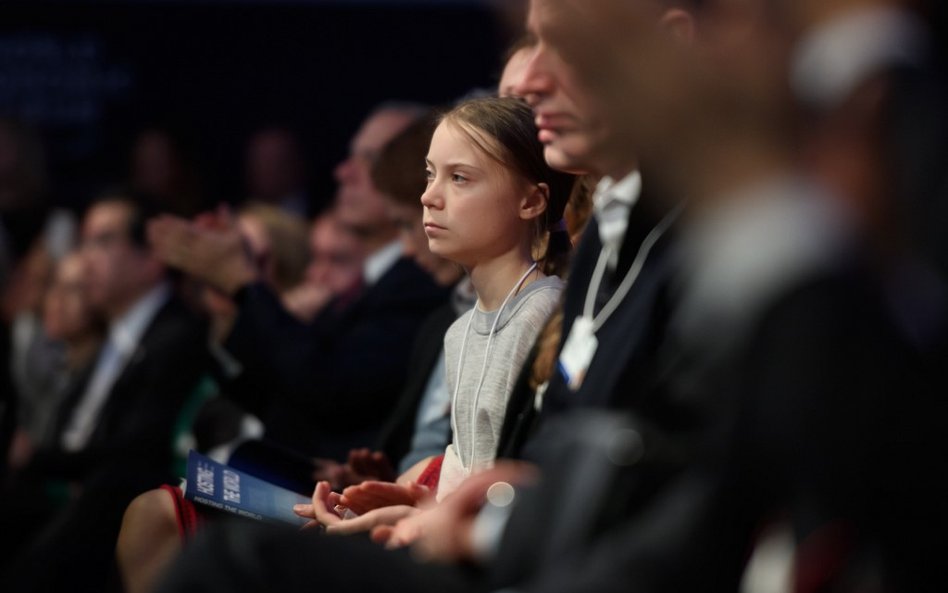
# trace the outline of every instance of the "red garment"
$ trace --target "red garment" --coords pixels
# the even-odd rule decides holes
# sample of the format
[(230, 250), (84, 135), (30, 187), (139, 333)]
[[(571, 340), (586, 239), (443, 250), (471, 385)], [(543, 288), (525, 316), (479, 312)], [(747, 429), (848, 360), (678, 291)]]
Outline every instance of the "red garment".
[(432, 492), (436, 491), (440, 480), (440, 476), (444, 454), (433, 458), (422, 472), (416, 481), (416, 483), (428, 487)]
[(183, 543), (194, 537), (204, 522), (204, 518), (192, 502), (184, 498), (182, 490), (178, 487), (169, 485), (162, 485), (161, 489), (167, 492), (171, 496), (174, 503), (179, 534)]

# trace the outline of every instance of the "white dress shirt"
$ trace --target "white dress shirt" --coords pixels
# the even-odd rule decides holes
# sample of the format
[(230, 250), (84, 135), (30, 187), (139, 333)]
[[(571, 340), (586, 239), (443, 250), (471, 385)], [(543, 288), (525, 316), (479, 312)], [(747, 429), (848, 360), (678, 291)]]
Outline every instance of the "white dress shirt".
[(402, 255), (403, 251), (402, 245), (400, 241), (396, 240), (384, 246), (367, 257), (366, 258), (363, 267), (363, 279), (366, 286), (372, 286), (391, 269)]
[(641, 175), (638, 171), (634, 171), (617, 182), (610, 177), (606, 176), (597, 185), (593, 198), (593, 213), (597, 221), (600, 239), (604, 250), (608, 249), (610, 253), (608, 262), (610, 269), (615, 269), (628, 224), (629, 213), (639, 199), (642, 185)]

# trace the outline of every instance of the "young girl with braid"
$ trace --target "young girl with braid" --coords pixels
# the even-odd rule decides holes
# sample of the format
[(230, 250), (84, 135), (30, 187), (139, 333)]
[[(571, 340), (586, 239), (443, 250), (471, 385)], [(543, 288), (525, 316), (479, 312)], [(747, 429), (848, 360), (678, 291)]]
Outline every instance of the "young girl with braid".
[[(464, 267), (479, 297), (475, 307), (455, 322), (445, 336), (446, 378), (452, 399), (453, 440), (442, 457), (429, 462), (422, 475), (441, 472), (435, 491), (438, 501), (449, 495), (467, 476), (492, 465), (509, 395), (539, 334), (558, 302), (563, 283), (557, 275), (563, 271), (571, 244), (562, 217), (575, 178), (547, 167), (529, 106), (513, 98), (478, 98), (462, 103), (442, 117), (434, 133), (426, 161), (428, 185), (421, 199), (424, 210), (424, 224), (431, 251)], [(380, 527), (410, 516), (421, 530), (425, 521), (419, 507), (430, 503), (433, 492), (408, 479), (393, 483), (368, 482), (346, 489), (341, 496), (331, 493), (327, 483), (318, 484), (313, 504), (297, 508), (298, 514), (315, 518), (330, 533), (349, 533), (378, 527), (377, 536), (383, 540), (390, 530)]]

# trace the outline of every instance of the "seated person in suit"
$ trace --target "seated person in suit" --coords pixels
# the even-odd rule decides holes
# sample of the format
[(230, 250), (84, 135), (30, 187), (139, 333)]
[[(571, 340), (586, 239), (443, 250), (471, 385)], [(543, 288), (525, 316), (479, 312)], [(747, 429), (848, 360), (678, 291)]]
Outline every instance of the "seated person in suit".
[(206, 229), (179, 219), (167, 218), (157, 221), (150, 229), (153, 242), (164, 260), (232, 296), (238, 304), (238, 315), (224, 347), (249, 371), (265, 379), (280, 403), (270, 423), (280, 423), (288, 446), (305, 455), (343, 460), (352, 447), (371, 445), (392, 408), (405, 377), (408, 352), (404, 345), (411, 342), (423, 318), (447, 296), (414, 262), (402, 256), (395, 229), (388, 216), (385, 199), (371, 181), (369, 168), (383, 144), (412, 121), (417, 112), (402, 106), (383, 106), (371, 114), (352, 142), (352, 155), (335, 170), (339, 185), (334, 207), (340, 222), (355, 231), (366, 255), (360, 294), (344, 307), (327, 307), (310, 323), (300, 322), (287, 311), (276, 296), (259, 279), (257, 271), (241, 249), (236, 228)]
[[(309, 261), (307, 246), (307, 223), (295, 215), (286, 213), (274, 206), (260, 203), (251, 203), (238, 210), (235, 222), (250, 257), (259, 270), (261, 278), (277, 292), (286, 303), (293, 291), (302, 285)], [(206, 285), (201, 287), (200, 304), (211, 317), (211, 344), (221, 344), (229, 334), (236, 316), (236, 305), (224, 294), (212, 287)], [(309, 309), (317, 306), (299, 306), (292, 309), (299, 315), (305, 317), (311, 314)]]
[[(270, 400), (266, 383), (250, 375), (222, 346), (236, 319), (237, 307), (231, 299), (214, 288), (205, 285), (200, 287), (200, 304), (210, 320), (209, 346), (216, 364), (209, 378), (206, 401), (194, 402), (201, 405), (192, 418), (185, 419), (184, 429), (191, 432), (182, 442), (179, 451), (184, 459), (192, 446), (203, 452), (209, 452), (219, 447), (229, 452), (243, 439), (259, 436), (265, 427)], [(246, 250), (259, 269), (261, 277), (281, 298), (295, 316), (305, 317), (312, 315), (327, 302), (331, 294), (321, 288), (318, 299), (308, 299), (303, 302), (292, 296), (302, 290), (310, 259), (308, 225), (304, 220), (269, 204), (249, 203), (237, 212), (236, 224), (242, 236)], [(297, 304), (290, 307), (291, 299)]]
[[(155, 222), (150, 229), (151, 240), (164, 260), (235, 298), (237, 315), (233, 331), (223, 345), (246, 372), (264, 380), (272, 394), (266, 430), (280, 433), (280, 445), (307, 460), (313, 457), (344, 461), (351, 449), (372, 445), (395, 404), (407, 374), (411, 343), (424, 318), (447, 299), (447, 287), (436, 284), (428, 273), (402, 254), (396, 227), (388, 214), (389, 199), (372, 183), (371, 168), (385, 144), (425, 112), (413, 106), (386, 103), (371, 113), (352, 141), (350, 156), (334, 172), (339, 185), (334, 204), (333, 217), (357, 237), (364, 257), (358, 294), (345, 293), (335, 296), (309, 323), (296, 318), (260, 280), (258, 272), (243, 250), (239, 234), (233, 226), (219, 221), (210, 228), (168, 217)], [(148, 509), (157, 505), (168, 511), (168, 497), (162, 493), (149, 493), (157, 496), (141, 499), (129, 513), (120, 548), (124, 566), (134, 567), (124, 574), (129, 587), (148, 587), (154, 575), (179, 549), (174, 512), (152, 512)], [(150, 544), (136, 536), (156, 526), (172, 526), (167, 548)], [(243, 469), (267, 476), (270, 448), (261, 448)], [(285, 460), (282, 450), (275, 455)]]
[[(616, 132), (605, 123), (602, 102), (578, 81), (576, 69), (565, 61), (540, 27), (539, 8), (532, 5), (527, 30), (537, 41), (514, 92), (528, 100), (537, 115), (548, 164), (563, 170), (580, 171), (601, 179), (593, 195), (593, 216), (580, 239), (564, 299), (564, 316), (556, 355), (559, 363), (546, 384), (540, 386), (537, 398), (531, 390), (518, 390), (517, 401), (506, 419), (499, 455), (521, 458), (524, 445), (544, 418), (575, 407), (627, 409), (647, 400), (660, 372), (656, 363), (672, 305), (668, 286), (673, 272), (674, 223), (679, 207), (665, 198), (640, 170), (636, 154), (629, 148), (625, 154), (614, 150)], [(667, 2), (660, 18), (664, 28), (687, 42), (693, 28), (692, 1)]]
[(53, 584), (59, 578), (94, 583), (107, 576), (123, 507), (136, 495), (167, 480), (172, 465), (171, 432), (182, 405), (208, 365), (202, 327), (176, 299), (164, 266), (155, 258), (145, 242), (146, 207), (124, 195), (107, 195), (89, 207), (82, 224), (82, 247), (89, 302), (108, 322), (107, 338), (88, 374), (76, 383), (62, 405), (51, 444), (36, 451), (4, 493), (5, 520), (15, 514), (18, 503), (33, 508), (42, 497), (34, 495), (53, 479), (70, 484), (66, 505), (59, 511), (46, 507), (29, 528), (48, 527), (27, 546), (23, 546), (24, 533), (4, 528), (4, 545), (16, 544), (23, 553), (14, 575), (33, 586), (50, 591), (62, 588)]
[[(248, 253), (259, 269), (263, 280), (298, 318), (312, 317), (333, 298), (351, 291), (360, 274), (361, 259), (354, 236), (337, 222), (332, 212), (324, 213), (313, 223), (308, 238), (305, 223), (297, 217), (269, 205), (255, 203), (244, 207), (238, 212), (236, 222)], [(195, 418), (192, 430), (198, 449), (218, 458), (227, 456), (250, 440), (262, 437), (272, 441), (276, 450), (281, 451), (282, 437), (278, 426), (271, 427), (269, 421), (272, 408), (281, 402), (268, 396), (266, 382), (249, 374), (221, 346), (236, 318), (237, 308), (234, 302), (214, 288), (205, 286), (200, 294), (211, 323), (210, 347), (216, 362), (214, 376), (218, 396), (206, 401)], [(187, 504), (177, 487), (166, 486), (141, 494), (129, 506), (122, 527), (118, 557), (122, 573), (130, 590), (136, 590), (148, 583), (151, 571), (169, 551), (176, 549), (179, 535), (174, 505)], [(140, 548), (151, 553), (133, 554), (129, 551)], [(149, 524), (145, 532), (134, 527)], [(305, 258), (308, 239), (310, 259)]]
[(361, 288), (362, 267), (364, 258), (358, 237), (347, 227), (341, 224), (333, 210), (328, 210), (317, 216), (310, 227), (309, 242), (309, 262), (306, 269), (304, 281), (284, 292), (282, 298), (285, 307), (302, 321), (310, 322), (336, 297), (333, 306), (339, 308), (347, 306), (351, 300), (357, 296)]

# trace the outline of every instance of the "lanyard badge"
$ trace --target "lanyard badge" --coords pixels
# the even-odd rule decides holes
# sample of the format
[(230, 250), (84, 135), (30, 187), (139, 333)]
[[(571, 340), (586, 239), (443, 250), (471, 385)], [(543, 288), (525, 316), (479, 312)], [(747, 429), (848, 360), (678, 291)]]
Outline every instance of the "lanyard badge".
[(652, 248), (681, 212), (682, 207), (679, 205), (664, 217), (644, 239), (629, 269), (623, 278), (619, 286), (598, 314), (594, 314), (594, 303), (604, 277), (606, 267), (613, 253), (611, 247), (604, 247), (601, 251), (588, 286), (582, 315), (576, 318), (561, 352), (557, 366), (571, 390), (577, 391), (581, 386), (598, 347), (598, 339), (595, 334), (615, 311), (628, 294), (638, 277)]
[(570, 389), (574, 391), (578, 390), (583, 382), (589, 367), (598, 347), (598, 340), (594, 333), (593, 320), (585, 315), (576, 318), (559, 357), (558, 368), (563, 375)]

